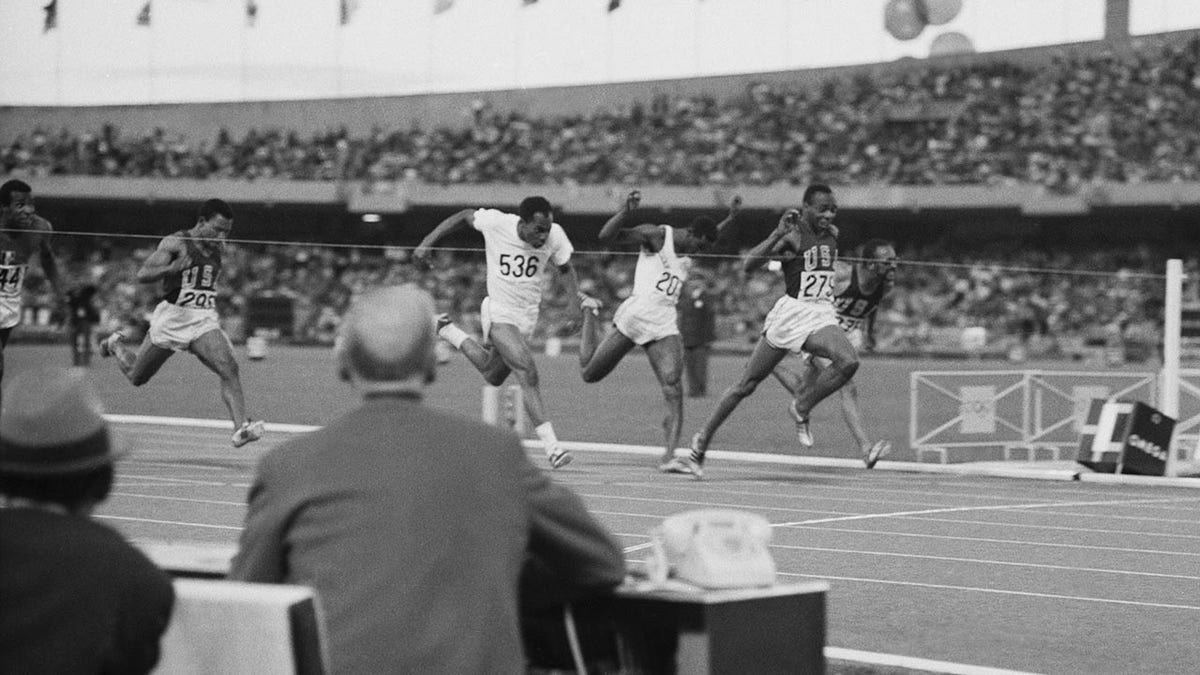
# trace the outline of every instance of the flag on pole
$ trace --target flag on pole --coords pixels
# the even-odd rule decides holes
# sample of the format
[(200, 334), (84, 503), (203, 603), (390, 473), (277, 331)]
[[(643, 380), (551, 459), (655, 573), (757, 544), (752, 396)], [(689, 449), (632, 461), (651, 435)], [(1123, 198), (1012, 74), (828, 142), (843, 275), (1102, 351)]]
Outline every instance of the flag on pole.
[(136, 20), (136, 24), (140, 26), (151, 26), (152, 10), (152, 0), (147, 0), (146, 2), (137, 15)]
[(249, 27), (254, 27), (256, 24), (258, 8), (255, 0), (246, 0), (245, 10), (246, 22)]
[(619, 8), (621, 4), (621, 0), (609, 0), (608, 8), (608, 12), (612, 12)]
[(43, 8), (45, 15), (44, 17), (43, 32), (49, 32), (57, 27), (57, 0), (51, 0)]
[(454, 0), (433, 0), (433, 12), (435, 15), (443, 13), (451, 9), (453, 5)]
[(340, 25), (344, 26), (349, 24), (352, 18), (353, 13), (358, 9), (358, 0), (340, 0)]

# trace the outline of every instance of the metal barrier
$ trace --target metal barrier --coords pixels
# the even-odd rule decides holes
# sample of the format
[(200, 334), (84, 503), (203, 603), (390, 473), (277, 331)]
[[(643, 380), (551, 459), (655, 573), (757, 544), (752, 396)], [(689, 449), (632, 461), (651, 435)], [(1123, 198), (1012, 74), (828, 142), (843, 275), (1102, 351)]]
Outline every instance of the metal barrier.
[[(920, 462), (931, 456), (943, 463), (950, 461), (952, 454), (970, 455), (972, 459), (1071, 459), (1078, 446), (1080, 430), (1092, 399), (1132, 399), (1156, 405), (1159, 397), (1159, 383), (1157, 374), (1141, 372), (1013, 370), (963, 371), (917, 371), (910, 374), (910, 411), (909, 442)], [(1199, 385), (1195, 390), (1196, 401), (1200, 403)], [(1192, 426), (1200, 426), (1198, 413)]]

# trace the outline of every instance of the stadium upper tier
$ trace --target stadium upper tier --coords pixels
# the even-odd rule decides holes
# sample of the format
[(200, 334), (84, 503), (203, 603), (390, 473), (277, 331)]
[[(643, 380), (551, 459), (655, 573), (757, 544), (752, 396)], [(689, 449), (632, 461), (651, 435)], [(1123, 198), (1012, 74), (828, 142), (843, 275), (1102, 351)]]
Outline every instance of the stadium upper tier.
[(314, 134), (270, 127), (197, 139), (188, 128), (121, 129), (117, 118), (100, 128), (12, 129), (13, 120), (27, 117), (0, 114), (0, 169), (23, 175), (176, 179), (363, 181), (369, 193), (388, 192), (374, 187), (487, 185), (554, 186), (626, 185), (784, 187), (819, 181), (842, 186), (975, 186), (1008, 189), (1033, 186), (1052, 195), (1076, 196), (1086, 201), (1123, 199), (1119, 186), (1200, 182), (1200, 36), (1190, 38), (1121, 52), (1064, 52), (1038, 64), (1000, 59), (954, 62), (928, 61), (880, 71), (861, 70), (801, 86), (778, 79), (751, 84), (738, 94), (660, 93), (646, 100), (612, 101), (591, 113), (537, 115), (479, 100), (464, 112), (465, 124), (416, 125), (354, 133), (343, 128)]

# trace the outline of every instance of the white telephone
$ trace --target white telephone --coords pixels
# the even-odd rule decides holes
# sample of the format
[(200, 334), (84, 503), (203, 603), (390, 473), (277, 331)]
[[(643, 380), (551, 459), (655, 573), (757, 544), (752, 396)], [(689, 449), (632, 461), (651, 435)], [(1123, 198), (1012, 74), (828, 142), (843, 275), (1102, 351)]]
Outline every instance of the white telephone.
[(700, 509), (669, 516), (651, 532), (653, 557), (647, 564), (651, 581), (663, 583), (671, 576), (703, 588), (720, 589), (769, 586), (775, 583), (776, 568), (767, 546), (771, 537), (771, 526), (765, 518), (749, 512), (727, 509)]

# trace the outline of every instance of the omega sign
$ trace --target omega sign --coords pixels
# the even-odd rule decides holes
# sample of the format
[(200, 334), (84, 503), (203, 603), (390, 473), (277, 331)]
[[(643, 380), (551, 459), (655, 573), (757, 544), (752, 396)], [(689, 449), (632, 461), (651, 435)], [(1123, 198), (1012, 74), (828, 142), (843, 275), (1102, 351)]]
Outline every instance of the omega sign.
[(1176, 421), (1149, 406), (1139, 402), (1135, 404), (1126, 426), (1121, 463), (1121, 473), (1151, 475), (1166, 475), (1166, 462), (1169, 458), (1169, 448), (1174, 427)]
[(1142, 451), (1152, 456), (1161, 461), (1166, 461), (1167, 457), (1167, 453), (1165, 449), (1153, 442), (1142, 438), (1136, 434), (1131, 434), (1127, 440), (1129, 445)]

